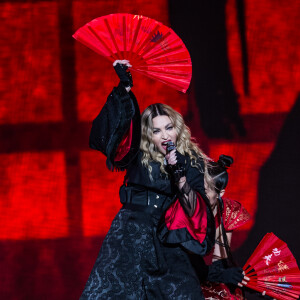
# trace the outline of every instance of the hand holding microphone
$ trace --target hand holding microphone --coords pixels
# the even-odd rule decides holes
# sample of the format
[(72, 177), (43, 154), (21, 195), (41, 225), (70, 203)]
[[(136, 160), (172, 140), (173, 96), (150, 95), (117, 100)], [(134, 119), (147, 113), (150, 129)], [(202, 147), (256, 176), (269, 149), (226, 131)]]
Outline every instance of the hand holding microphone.
[(172, 141), (168, 141), (167, 144), (166, 152), (167, 152), (166, 156), (167, 164), (167, 170), (171, 175), (176, 183), (178, 183), (180, 179), (181, 178), (185, 176), (185, 156), (181, 154), (176, 150), (176, 146), (175, 145)]
[(169, 141), (165, 144), (167, 144), (166, 151), (166, 158), (168, 165), (175, 165), (177, 163), (176, 150), (177, 152), (175, 144), (171, 141)]

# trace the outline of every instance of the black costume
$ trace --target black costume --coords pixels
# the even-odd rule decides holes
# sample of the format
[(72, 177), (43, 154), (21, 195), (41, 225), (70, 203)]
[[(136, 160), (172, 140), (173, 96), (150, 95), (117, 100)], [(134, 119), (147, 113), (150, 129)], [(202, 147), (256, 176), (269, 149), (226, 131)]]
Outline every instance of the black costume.
[[(150, 178), (148, 169), (141, 164), (142, 153), (139, 149), (141, 137), (140, 132), (140, 112), (135, 98), (132, 92), (127, 93), (120, 84), (109, 96), (105, 105), (93, 123), (90, 138), (90, 147), (99, 150), (107, 156), (107, 166), (111, 169), (116, 168), (127, 171), (124, 182), (120, 189), (120, 199), (123, 206), (116, 216), (106, 237), (103, 242), (99, 255), (80, 299), (204, 299), (198, 278), (191, 264), (186, 250), (179, 244), (167, 244), (158, 239), (157, 231), (165, 210), (177, 199), (178, 191), (176, 186), (171, 183), (169, 176), (160, 171), (160, 162), (150, 161), (152, 180)], [(187, 181), (193, 190), (205, 197), (204, 184), (204, 175), (199, 169), (190, 165), (190, 158), (186, 156), (187, 164), (186, 175)], [(199, 245), (203, 255), (211, 248), (214, 240), (215, 228), (211, 225), (214, 221), (209, 207), (207, 206), (207, 234), (203, 242)], [(132, 132), (132, 139), (129, 151), (118, 161), (114, 160), (122, 139), (131, 126)]]

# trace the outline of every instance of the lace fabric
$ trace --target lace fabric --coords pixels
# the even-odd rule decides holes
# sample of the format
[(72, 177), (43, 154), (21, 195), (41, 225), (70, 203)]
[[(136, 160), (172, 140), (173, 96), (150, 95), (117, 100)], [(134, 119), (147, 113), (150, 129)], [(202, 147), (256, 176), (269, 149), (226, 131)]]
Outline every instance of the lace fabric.
[(191, 188), (190, 186), (186, 181), (179, 193), (178, 197), (181, 205), (188, 217), (192, 217), (195, 211), (196, 206), (197, 202), (197, 196), (196, 192), (192, 189)]

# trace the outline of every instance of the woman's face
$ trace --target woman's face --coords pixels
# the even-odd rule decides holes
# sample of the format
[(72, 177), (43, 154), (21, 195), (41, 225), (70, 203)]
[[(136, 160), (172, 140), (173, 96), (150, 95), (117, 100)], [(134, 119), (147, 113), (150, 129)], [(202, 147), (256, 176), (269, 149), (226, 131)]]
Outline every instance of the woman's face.
[(158, 116), (152, 119), (153, 125), (153, 129), (152, 140), (155, 146), (157, 151), (161, 152), (164, 155), (166, 155), (167, 142), (172, 141), (176, 146), (177, 137), (177, 133), (169, 117), (164, 115), (160, 116)]

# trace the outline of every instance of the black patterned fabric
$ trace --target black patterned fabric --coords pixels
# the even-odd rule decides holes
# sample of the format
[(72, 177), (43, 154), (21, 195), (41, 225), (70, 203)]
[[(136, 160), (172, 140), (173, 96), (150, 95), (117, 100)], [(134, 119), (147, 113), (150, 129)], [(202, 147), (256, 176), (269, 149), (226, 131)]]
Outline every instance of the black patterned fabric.
[(138, 211), (133, 211), (126, 209), (121, 209), (115, 218), (112, 224), (109, 232), (103, 242), (99, 255), (80, 299), (83, 300), (87, 299), (91, 300), (100, 299), (135, 299), (204, 299), (202, 293), (198, 279), (192, 267), (187, 254), (179, 247), (172, 247), (164, 246), (157, 240), (155, 229), (159, 217)]

